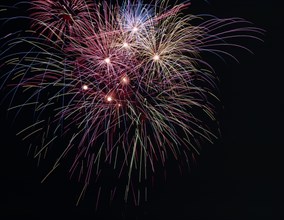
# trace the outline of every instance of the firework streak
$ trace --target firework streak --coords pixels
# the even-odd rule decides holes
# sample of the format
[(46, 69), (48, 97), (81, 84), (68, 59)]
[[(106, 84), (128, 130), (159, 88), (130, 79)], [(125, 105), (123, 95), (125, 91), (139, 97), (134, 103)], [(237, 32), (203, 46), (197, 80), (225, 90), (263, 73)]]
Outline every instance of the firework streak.
[[(190, 7), (190, 2), (171, 6), (166, 1), (161, 1), (144, 4), (139, 1), (116, 4), (83, 0), (34, 0), (29, 3), (21, 2), (9, 8), (4, 8), (0, 13), (4, 13), (8, 10), (15, 10), (24, 4), (27, 9), (24, 15), (4, 18), (5, 27), (16, 20), (26, 20), (27, 26), (5, 34), (1, 39), (1, 61), (3, 88), (7, 83), (9, 90), (7, 97), (12, 96), (10, 110), (15, 110), (18, 114), (23, 108), (34, 109), (34, 122), (19, 132), (23, 139), (27, 139), (34, 147), (34, 158), (44, 158), (48, 150), (58, 154), (53, 165), (43, 181), (67, 158), (70, 163), (70, 174), (83, 183), (83, 190), (79, 197), (78, 202), (93, 179), (99, 186), (98, 199), (104, 184), (101, 180), (107, 171), (111, 173), (114, 184), (109, 193), (110, 201), (114, 198), (117, 187), (116, 182), (121, 181), (118, 187), (123, 187), (125, 201), (130, 199), (136, 204), (147, 199), (147, 183), (161, 167), (165, 167), (168, 159), (173, 158), (181, 166), (187, 166), (199, 153), (201, 143), (212, 142), (218, 135), (217, 129), (212, 129), (217, 123), (214, 104), (216, 100), (215, 75), (211, 65), (202, 59), (202, 54), (209, 53), (220, 57), (227, 56), (234, 57), (225, 50), (227, 46), (249, 50), (234, 42), (234, 38), (260, 39), (257, 35), (263, 33), (260, 29), (252, 27), (249, 23), (240, 18), (222, 19), (207, 15), (195, 16), (183, 13), (184, 9)], [(18, 96), (26, 99), (19, 104)]]

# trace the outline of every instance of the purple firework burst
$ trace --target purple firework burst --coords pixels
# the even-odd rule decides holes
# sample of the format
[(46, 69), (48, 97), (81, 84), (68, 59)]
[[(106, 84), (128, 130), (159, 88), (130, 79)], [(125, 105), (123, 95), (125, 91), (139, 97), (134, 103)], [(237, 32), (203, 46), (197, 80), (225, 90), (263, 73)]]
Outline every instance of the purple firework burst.
[[(58, 156), (44, 180), (63, 162), (65, 157), (72, 161), (70, 171), (71, 176), (77, 176), (79, 181), (83, 181), (83, 190), (79, 197), (79, 201), (92, 180), (98, 182), (110, 168), (114, 181), (112, 188), (109, 193), (110, 199), (114, 198), (118, 185), (115, 182), (120, 181), (124, 183), (119, 186), (124, 188), (124, 198), (126, 202), (130, 194), (134, 204), (138, 204), (143, 196), (146, 201), (149, 182), (160, 167), (164, 167), (170, 157), (175, 159), (179, 167), (188, 166), (199, 152), (202, 143), (213, 142), (218, 137), (215, 107), (216, 100), (215, 73), (210, 64), (203, 60), (202, 55), (208, 52), (220, 57), (225, 55), (237, 59), (224, 49), (226, 46), (241, 48), (249, 51), (246, 47), (233, 43), (233, 38), (249, 38), (261, 40), (258, 36), (262, 34), (262, 30), (251, 26), (249, 22), (239, 18), (221, 19), (211, 16), (197, 16), (182, 13), (184, 9), (189, 7), (190, 3), (182, 3), (171, 7), (164, 1), (158, 1), (153, 4), (144, 4), (139, 1), (126, 1), (121, 5), (104, 2), (96, 3), (84, 0), (33, 0), (28, 6), (30, 14), (23, 17), (31, 24), (27, 29), (4, 36), (1, 40), (6, 42), (2, 45), (1, 59), (5, 65), (4, 81), (12, 80), (10, 93), (15, 97), (23, 93), (29, 96), (20, 104), (12, 99), (10, 110), (15, 109), (19, 111), (27, 106), (33, 106), (34, 114), (34, 122), (18, 133), (35, 145), (34, 157), (39, 159), (46, 156), (48, 149), (56, 149)], [(57, 140), (63, 139), (59, 148)]]

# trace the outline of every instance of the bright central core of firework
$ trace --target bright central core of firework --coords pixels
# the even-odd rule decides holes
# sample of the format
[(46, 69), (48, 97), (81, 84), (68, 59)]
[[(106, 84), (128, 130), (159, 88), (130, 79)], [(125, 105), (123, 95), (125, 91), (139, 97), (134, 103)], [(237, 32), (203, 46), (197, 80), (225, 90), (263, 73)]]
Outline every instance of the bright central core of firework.
[(105, 60), (104, 61), (108, 64), (111, 62), (110, 59), (111, 58), (105, 58)]

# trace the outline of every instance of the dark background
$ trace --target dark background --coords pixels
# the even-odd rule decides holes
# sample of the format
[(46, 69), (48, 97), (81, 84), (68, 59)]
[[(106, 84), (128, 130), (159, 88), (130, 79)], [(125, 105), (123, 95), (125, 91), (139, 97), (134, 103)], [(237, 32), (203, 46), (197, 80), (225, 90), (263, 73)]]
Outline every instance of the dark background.
[(249, 48), (253, 50), (254, 56), (244, 51), (236, 55), (241, 63), (239, 64), (228, 59), (226, 63), (220, 61), (213, 65), (220, 77), (221, 101), (224, 107), (220, 117), (222, 137), (216, 144), (204, 147), (201, 155), (190, 175), (168, 179), (167, 183), (160, 186), (150, 202), (138, 208), (134, 208), (128, 205), (109, 208), (102, 208), (95, 213), (95, 202), (96, 198), (88, 197), (77, 207), (75, 206), (77, 191), (75, 195), (76, 183), (68, 180), (68, 175), (59, 172), (45, 183), (40, 185), (44, 173), (41, 167), (37, 168), (35, 160), (27, 156), (28, 145), (22, 142), (16, 135), (18, 130), (16, 125), (11, 126), (12, 116), (6, 114), (5, 106), (1, 107), (0, 157), (1, 163), (0, 179), (1, 183), (1, 204), (0, 219), (6, 219), (24, 217), (31, 219), (115, 219), (189, 219), (193, 220), (206, 219), (284, 219), (284, 201), (283, 160), (282, 149), (284, 145), (282, 140), (283, 132), (283, 87), (282, 83), (283, 73), (283, 42), (284, 14), (282, 8), (281, 1), (241, 0), (223, 0), (207, 1), (195, 0), (187, 11), (194, 14), (207, 13), (223, 18), (232, 17), (241, 17), (253, 22), (256, 26), (265, 29), (264, 43), (258, 42), (250, 44)]

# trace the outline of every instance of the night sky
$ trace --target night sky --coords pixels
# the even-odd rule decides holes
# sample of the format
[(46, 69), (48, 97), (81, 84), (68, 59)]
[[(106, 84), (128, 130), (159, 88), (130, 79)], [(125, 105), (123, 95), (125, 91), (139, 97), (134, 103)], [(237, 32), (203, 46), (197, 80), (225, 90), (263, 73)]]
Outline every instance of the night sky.
[[(239, 64), (227, 57), (226, 63), (217, 59), (207, 60), (215, 69), (220, 79), (219, 87), (222, 107), (219, 114), (222, 136), (214, 145), (204, 145), (201, 155), (189, 174), (182, 176), (173, 173), (166, 182), (154, 188), (152, 198), (149, 202), (139, 207), (134, 207), (130, 205), (118, 204), (111, 207), (102, 207), (95, 212), (96, 199), (92, 190), (76, 208), (76, 197), (80, 189), (74, 180), (70, 180), (64, 169), (59, 170), (44, 183), (39, 183), (48, 169), (44, 166), (37, 167), (37, 161), (27, 155), (28, 143), (21, 140), (16, 134), (19, 130), (17, 124), (25, 121), (24, 117), (12, 124), (14, 116), (6, 113), (6, 103), (2, 104), (1, 109), (0, 155), (1, 167), (1, 197), (0, 219), (11, 219), (15, 217), (29, 219), (162, 219), (215, 220), (226, 219), (230, 220), (257, 219), (284, 219), (284, 204), (283, 149), (283, 95), (283, 64), (284, 14), (281, 6), (281, 1), (247, 0), (208, 0), (209, 4), (201, 0), (194, 0), (187, 11), (194, 14), (212, 14), (221, 18), (240, 17), (253, 22), (255, 26), (265, 30), (264, 42), (244, 42), (253, 51), (254, 55), (244, 51), (232, 51), (239, 60)], [(2, 99), (5, 94), (0, 90)]]

